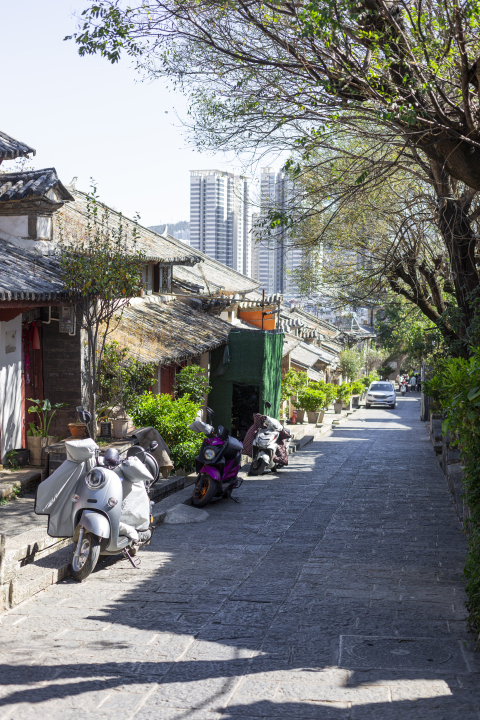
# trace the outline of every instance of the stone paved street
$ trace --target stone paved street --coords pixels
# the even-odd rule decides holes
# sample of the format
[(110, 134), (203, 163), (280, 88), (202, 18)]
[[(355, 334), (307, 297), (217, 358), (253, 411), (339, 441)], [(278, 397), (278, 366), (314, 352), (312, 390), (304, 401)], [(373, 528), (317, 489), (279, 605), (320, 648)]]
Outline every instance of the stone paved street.
[(124, 561), (102, 560), (93, 576), (81, 585), (65, 580), (5, 615), (0, 630), (0, 720), (120, 718), (175, 720), (254, 720), (258, 718), (313, 718), (323, 720), (480, 719), (480, 665), (466, 632), (462, 572), (466, 544), (443, 477), (419, 414), (419, 396), (410, 394), (398, 401), (397, 410), (364, 410), (295, 457), (282, 475), (248, 479), (237, 493), (240, 505), (226, 500), (208, 507), (209, 517), (204, 523), (160, 526), (149, 549), (142, 553), (142, 570), (135, 571)]

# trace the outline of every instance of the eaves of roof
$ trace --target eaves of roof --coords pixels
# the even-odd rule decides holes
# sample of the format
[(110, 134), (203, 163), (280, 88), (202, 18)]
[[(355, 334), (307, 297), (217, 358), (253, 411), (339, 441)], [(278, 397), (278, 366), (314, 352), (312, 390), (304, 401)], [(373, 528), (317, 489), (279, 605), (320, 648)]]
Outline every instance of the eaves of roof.
[(15, 159), (21, 157), (28, 157), (29, 154), (36, 154), (35, 150), (24, 143), (13, 138), (5, 133), (0, 131), (0, 160), (9, 159)]
[(57, 257), (53, 255), (41, 255), (18, 247), (0, 238), (0, 301), (6, 302), (19, 301), (46, 301), (65, 298), (66, 294), (59, 278), (59, 263)]
[(226, 343), (233, 326), (226, 322), (184, 302), (177, 300), (162, 302), (161, 296), (148, 296), (131, 304), (124, 310), (118, 326), (110, 337), (124, 347), (128, 347), (130, 353), (141, 362), (154, 362), (160, 365), (167, 365), (184, 361), (220, 346)]

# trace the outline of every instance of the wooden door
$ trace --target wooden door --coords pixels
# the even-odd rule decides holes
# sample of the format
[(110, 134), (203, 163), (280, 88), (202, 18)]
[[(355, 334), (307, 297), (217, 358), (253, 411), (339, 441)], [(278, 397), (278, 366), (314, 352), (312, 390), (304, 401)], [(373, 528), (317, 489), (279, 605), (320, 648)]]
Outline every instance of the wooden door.
[[(29, 427), (29, 422), (37, 422), (36, 415), (28, 413), (28, 408), (34, 404), (28, 400), (30, 398), (43, 400), (43, 379), (42, 356), (42, 330), (38, 322), (24, 323), (22, 330), (22, 394), (23, 410), (22, 433), (22, 446), (26, 448), (26, 433)], [(36, 328), (40, 345), (40, 349), (33, 349)]]

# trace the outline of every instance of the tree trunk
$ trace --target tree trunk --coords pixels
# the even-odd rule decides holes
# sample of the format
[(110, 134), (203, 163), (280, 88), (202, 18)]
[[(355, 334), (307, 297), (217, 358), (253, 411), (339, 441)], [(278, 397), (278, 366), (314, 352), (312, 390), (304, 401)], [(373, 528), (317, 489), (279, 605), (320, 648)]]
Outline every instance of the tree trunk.
[(465, 336), (465, 332), (473, 319), (474, 311), (471, 294), (477, 291), (479, 286), (479, 279), (475, 261), (475, 253), (476, 239), (467, 214), (462, 206), (462, 201), (449, 198), (441, 198), (438, 216), (438, 225), (448, 251), (451, 265), (454, 286), (458, 305), (463, 314), (465, 327), (459, 332), (460, 336)]

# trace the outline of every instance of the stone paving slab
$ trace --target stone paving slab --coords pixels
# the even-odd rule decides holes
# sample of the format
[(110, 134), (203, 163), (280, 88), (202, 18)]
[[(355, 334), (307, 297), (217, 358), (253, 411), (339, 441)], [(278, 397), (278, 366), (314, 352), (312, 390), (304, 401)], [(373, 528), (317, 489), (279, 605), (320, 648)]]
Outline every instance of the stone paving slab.
[[(182, 720), (310, 719), (321, 720), (480, 720), (480, 662), (466, 631), (462, 572), (466, 543), (425, 426), (419, 421), (419, 398), (410, 395), (398, 400), (397, 410), (362, 410), (291, 458), (289, 467), (276, 474), (247, 478), (237, 494), (240, 504), (225, 500), (209, 505), (206, 522), (189, 525), (159, 525), (149, 548), (139, 554), (142, 569), (134, 570), (124, 559), (102, 559), (92, 577), (80, 585), (66, 579), (2, 616), (0, 630), (0, 720), (51, 718), (108, 718)], [(188, 500), (188, 487), (167, 504)]]

